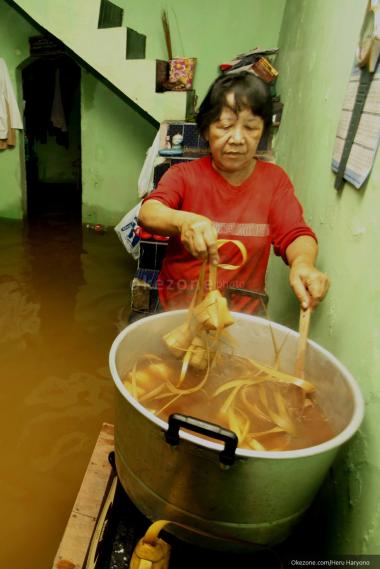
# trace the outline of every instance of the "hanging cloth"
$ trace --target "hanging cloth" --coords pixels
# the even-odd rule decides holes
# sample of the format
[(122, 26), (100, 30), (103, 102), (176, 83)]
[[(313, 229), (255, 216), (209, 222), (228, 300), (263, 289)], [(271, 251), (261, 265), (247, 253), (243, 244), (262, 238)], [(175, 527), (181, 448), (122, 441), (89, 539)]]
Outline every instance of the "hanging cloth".
[(15, 129), (23, 129), (23, 125), (20, 112), (18, 107), (16, 98), (14, 93), (7, 66), (4, 60), (0, 57), (0, 149), (6, 148), (9, 146), (14, 146), (16, 141), (15, 133)]
[(65, 115), (62, 101), (62, 97), (60, 75), (60, 71), (57, 67), (55, 74), (55, 83), (54, 94), (51, 113), (51, 121), (53, 126), (63, 132), (67, 132), (67, 127)]
[(6, 114), (8, 129), (7, 138), (5, 139), (0, 139), (0, 150), (3, 150), (8, 148), (9, 147), (14, 147), (16, 144), (16, 131), (15, 129), (11, 127), (11, 123), (9, 107), (8, 103), (6, 103)]

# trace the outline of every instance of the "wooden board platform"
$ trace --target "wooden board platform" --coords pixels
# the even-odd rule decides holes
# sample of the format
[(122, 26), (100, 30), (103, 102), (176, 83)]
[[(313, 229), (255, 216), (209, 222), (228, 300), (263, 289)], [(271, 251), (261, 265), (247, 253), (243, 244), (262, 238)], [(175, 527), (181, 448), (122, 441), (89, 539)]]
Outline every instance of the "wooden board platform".
[(104, 422), (80, 488), (54, 561), (53, 569), (83, 569), (89, 545), (107, 488), (110, 483), (112, 475), (112, 468), (108, 460), (109, 453), (114, 450), (114, 426)]

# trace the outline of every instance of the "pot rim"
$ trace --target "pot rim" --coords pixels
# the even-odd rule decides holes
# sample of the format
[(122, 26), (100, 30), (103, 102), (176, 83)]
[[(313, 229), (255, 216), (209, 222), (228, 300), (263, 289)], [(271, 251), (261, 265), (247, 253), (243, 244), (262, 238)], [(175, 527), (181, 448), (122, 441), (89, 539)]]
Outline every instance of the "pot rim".
[[(235, 453), (238, 458), (289, 459), (303, 458), (330, 451), (341, 446), (353, 436), (359, 428), (364, 416), (364, 400), (356, 380), (344, 365), (332, 354), (309, 338), (308, 343), (327, 356), (343, 374), (352, 392), (354, 403), (353, 415), (349, 423), (341, 432), (331, 439), (313, 447), (286, 451), (259, 451), (237, 448)], [(116, 367), (116, 357), (119, 346), (126, 336), (134, 329), (155, 319), (172, 317), (174, 315), (187, 314), (187, 309), (165, 312), (145, 317), (129, 325), (119, 333), (112, 344), (109, 356), (109, 364), (113, 380), (118, 390), (127, 401), (147, 419), (166, 432), (169, 424), (155, 415), (134, 399), (122, 382)], [(209, 441), (180, 429), (179, 437), (207, 449), (211, 449), (219, 452), (223, 450), (223, 444)], [(269, 322), (265, 319), (257, 316), (242, 313), (232, 312), (233, 316), (237, 319)], [(271, 325), (276, 329), (285, 330), (292, 335), (299, 336), (297, 332), (285, 326), (271, 321)]]

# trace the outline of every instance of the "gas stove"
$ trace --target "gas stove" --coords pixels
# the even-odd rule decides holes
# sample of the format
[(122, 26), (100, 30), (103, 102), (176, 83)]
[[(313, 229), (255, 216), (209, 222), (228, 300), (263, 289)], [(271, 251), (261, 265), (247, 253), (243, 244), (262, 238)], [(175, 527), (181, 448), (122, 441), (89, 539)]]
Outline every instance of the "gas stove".
[[(132, 555), (137, 542), (142, 538), (151, 523), (134, 505), (117, 479), (117, 475), (115, 471), (112, 483), (102, 509), (89, 551), (85, 569), (129, 569)], [(241, 554), (205, 549), (188, 544), (176, 538), (169, 533), (162, 531), (159, 536), (171, 546), (169, 569), (210, 569), (216, 567), (220, 569), (242, 568), (253, 569), (286, 569), (292, 567), (292, 559), (312, 555), (312, 545), (301, 524), (286, 543), (278, 546), (268, 547), (263, 547), (253, 553)], [(114, 453), (110, 452), (109, 459), (114, 468)]]

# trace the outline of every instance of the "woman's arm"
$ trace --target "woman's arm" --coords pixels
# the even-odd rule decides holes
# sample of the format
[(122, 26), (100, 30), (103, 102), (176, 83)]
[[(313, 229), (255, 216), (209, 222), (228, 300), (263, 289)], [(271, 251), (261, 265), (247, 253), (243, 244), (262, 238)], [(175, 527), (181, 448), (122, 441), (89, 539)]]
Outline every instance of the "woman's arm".
[(218, 256), (216, 243), (217, 239), (217, 232), (212, 222), (207, 217), (189, 212), (172, 209), (157, 200), (151, 199), (144, 203), (141, 207), (139, 215), (139, 223), (148, 231), (158, 234), (169, 236), (180, 235), (181, 242), (184, 246), (194, 257), (203, 259), (208, 258), (211, 263), (218, 264)]
[(290, 268), (289, 282), (294, 292), (304, 309), (311, 307), (314, 309), (327, 293), (329, 286), (329, 280), (326, 274), (319, 271), (314, 265), (318, 251), (318, 246), (315, 240), (309, 236), (300, 236), (293, 241), (286, 249), (286, 255)]

